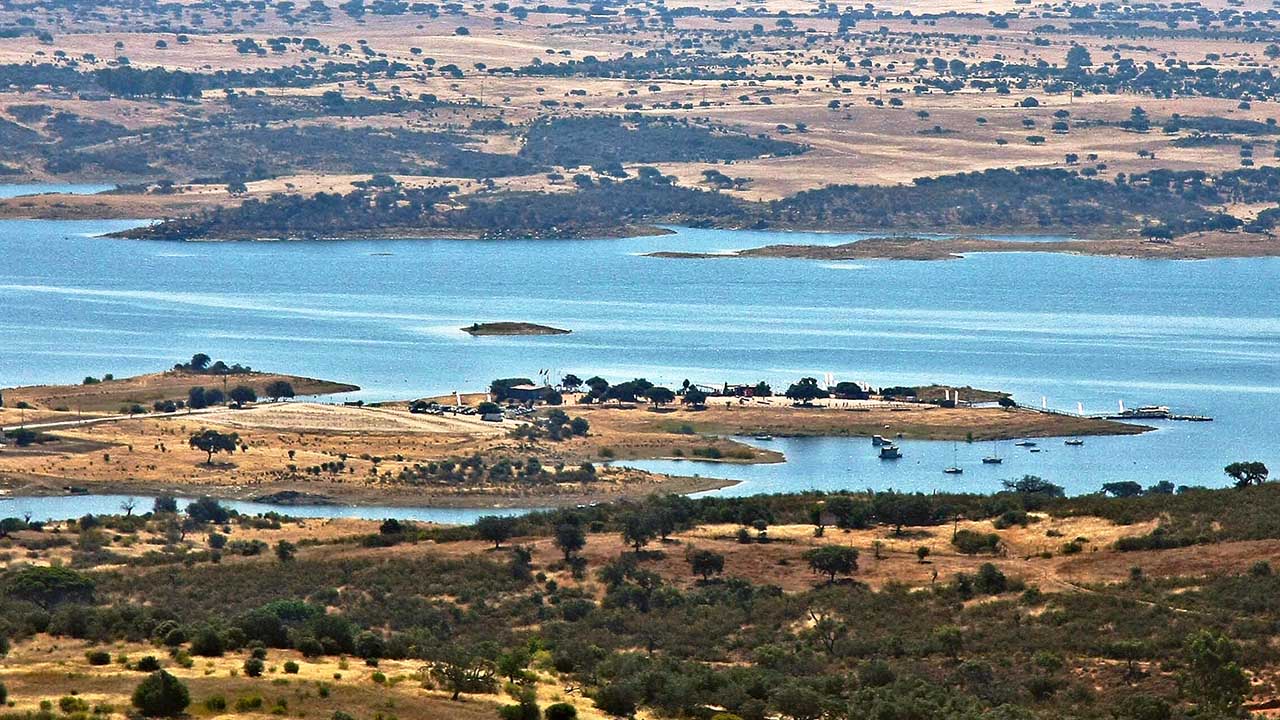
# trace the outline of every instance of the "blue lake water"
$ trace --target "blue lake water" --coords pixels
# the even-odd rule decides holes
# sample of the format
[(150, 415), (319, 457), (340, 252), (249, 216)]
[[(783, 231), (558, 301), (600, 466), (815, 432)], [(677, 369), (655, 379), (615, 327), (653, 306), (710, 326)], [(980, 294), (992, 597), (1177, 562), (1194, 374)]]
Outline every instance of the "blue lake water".
[[(591, 241), (365, 241), (285, 243), (164, 243), (93, 238), (130, 222), (0, 221), (0, 385), (78, 381), (87, 374), (152, 372), (200, 351), (229, 361), (358, 383), (357, 397), (373, 400), (483, 387), (494, 377), (572, 372), (621, 380), (641, 375), (657, 383), (768, 381), (779, 387), (803, 375), (865, 380), (877, 385), (943, 382), (1011, 390), (1022, 402), (1098, 412), (1125, 405), (1167, 404), (1179, 412), (1213, 415), (1214, 423), (1161, 423), (1160, 431), (1139, 437), (1089, 438), (1079, 449), (1044, 440), (1037, 455), (1005, 443), (1003, 466), (981, 466), (991, 444), (904, 443), (904, 460), (882, 464), (864, 439), (779, 439), (772, 444), (790, 457), (785, 465), (750, 467), (654, 462), (642, 466), (746, 480), (733, 493), (818, 487), (992, 490), (1001, 479), (1033, 473), (1085, 493), (1110, 480), (1221, 485), (1223, 464), (1253, 458), (1279, 467), (1280, 333), (1280, 258), (1188, 262), (1087, 257), (1035, 253), (979, 255), (943, 262), (882, 261), (832, 262), (766, 259), (674, 260), (641, 257), (654, 250), (722, 251), (777, 242), (834, 244), (865, 236), (688, 230), (665, 236)], [(574, 334), (554, 337), (471, 338), (457, 328), (485, 320), (523, 320), (570, 328)], [(942, 475), (954, 456), (966, 474)]]
[[(222, 500), (221, 505), (246, 515), (259, 515), (273, 512), (294, 517), (327, 519), (349, 517), (377, 520), (390, 518), (444, 524), (470, 524), (483, 515), (516, 515), (525, 511), (503, 509), (440, 508), (365, 505), (361, 506), (321, 505), (285, 506), (248, 501)], [(29, 513), (33, 520), (62, 520), (82, 517), (86, 514), (105, 515), (123, 514), (122, 504), (127, 501), (134, 501), (136, 513), (144, 513), (152, 508), (155, 497), (103, 494), (0, 498), (0, 517), (20, 517)], [(178, 498), (178, 506), (181, 511), (192, 502), (193, 498)]]
[(0, 184), (0, 199), (4, 199), (50, 193), (86, 195), (99, 193), (115, 189), (117, 185), (105, 184), (63, 184), (51, 183), (49, 184)]

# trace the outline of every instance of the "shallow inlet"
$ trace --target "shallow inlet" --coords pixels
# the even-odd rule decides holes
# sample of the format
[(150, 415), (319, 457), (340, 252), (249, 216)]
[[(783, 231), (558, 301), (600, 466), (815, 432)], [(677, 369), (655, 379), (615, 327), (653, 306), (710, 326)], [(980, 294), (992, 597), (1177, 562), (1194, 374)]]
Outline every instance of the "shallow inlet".
[[(514, 509), (399, 507), (395, 506), (305, 505), (282, 505), (236, 500), (219, 500), (220, 504), (227, 508), (249, 516), (274, 512), (283, 515), (304, 518), (352, 518), (374, 520), (393, 519), (443, 524), (470, 524), (483, 515), (511, 516), (523, 514), (540, 508)], [(82, 517), (86, 514), (103, 515), (122, 514), (121, 503), (131, 499), (137, 501), (135, 512), (142, 513), (150, 510), (155, 497), (143, 495), (86, 494), (82, 495), (12, 497), (0, 497), (0, 517), (20, 517), (29, 513), (34, 520), (64, 520)], [(192, 502), (193, 498), (178, 498), (180, 511)]]

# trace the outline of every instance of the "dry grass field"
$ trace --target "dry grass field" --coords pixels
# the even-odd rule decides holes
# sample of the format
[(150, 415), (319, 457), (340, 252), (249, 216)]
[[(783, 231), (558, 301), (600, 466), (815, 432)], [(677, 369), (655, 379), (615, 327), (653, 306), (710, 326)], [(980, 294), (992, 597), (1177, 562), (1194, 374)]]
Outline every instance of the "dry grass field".
[[(775, 462), (783, 459), (779, 453), (750, 447), (722, 437), (729, 435), (826, 435), (948, 440), (981, 440), (1143, 432), (1139, 425), (995, 408), (942, 408), (928, 405), (830, 401), (828, 406), (793, 407), (778, 397), (773, 404), (712, 404), (704, 410), (570, 404), (568, 413), (589, 420), (589, 434), (557, 441), (522, 438), (513, 433), (523, 421), (485, 422), (475, 415), (413, 414), (404, 406), (342, 406), (303, 402), (261, 403), (242, 409), (223, 408), (149, 417), (145, 415), (51, 430), (48, 441), (0, 451), (0, 473), (10, 490), (22, 493), (56, 492), (69, 485), (126, 492), (195, 492), (246, 499), (290, 490), (318, 498), (384, 503), (505, 504), (536, 499), (539, 503), (575, 504), (661, 492), (690, 492), (724, 485), (723, 481), (653, 475), (616, 467), (601, 467), (592, 482), (568, 480), (534, 485), (517, 481), (428, 483), (409, 480), (422, 466), (480, 456), (491, 462), (536, 457), (542, 466), (572, 468), (608, 460), (711, 457), (724, 462)], [(188, 437), (207, 428), (238, 435), (240, 452), (216, 455), (210, 464), (205, 452), (188, 446)]]
[(136, 404), (149, 408), (157, 401), (185, 401), (191, 388), (197, 386), (221, 389), (244, 385), (251, 387), (260, 395), (265, 395), (267, 385), (280, 380), (289, 383), (297, 396), (325, 395), (359, 390), (356, 386), (304, 377), (258, 372), (223, 375), (171, 370), (164, 372), (76, 385), (44, 386), (27, 386), (2, 390), (7, 406), (12, 409), (24, 402), (35, 410), (62, 413), (114, 414), (120, 412), (127, 413), (130, 406)]
[[(398, 480), (400, 473), (426, 463), (461, 460), (476, 455), (490, 459), (538, 457), (548, 466), (564, 462), (573, 467), (589, 458), (598, 461), (602, 443), (616, 443), (621, 457), (646, 457), (647, 437), (632, 438), (604, 427), (588, 438), (562, 443), (530, 443), (508, 437), (516, 422), (488, 423), (475, 416), (412, 414), (403, 408), (342, 406), (292, 402), (151, 418), (145, 416), (52, 431), (51, 441), (0, 451), (0, 474), (6, 487), (18, 494), (56, 492), (70, 484), (104, 491), (201, 493), (247, 499), (288, 491), (301, 492), (318, 499), (334, 498), (347, 502), (462, 505), (522, 503), (578, 504), (625, 496), (640, 497), (655, 492), (690, 492), (724, 485), (723, 481), (655, 476), (619, 468), (601, 468), (594, 483), (563, 482), (544, 485), (499, 484), (423, 485)], [(238, 434), (241, 452), (216, 456), (210, 465), (204, 452), (187, 446), (190, 435), (208, 428)], [(671, 435), (663, 448), (684, 448), (690, 455), (695, 447), (718, 446), (727, 452), (745, 449), (736, 443)]]
[(986, 407), (946, 408), (922, 404), (887, 404), (878, 402), (832, 400), (809, 407), (794, 406), (779, 396), (767, 404), (759, 401), (741, 404), (735, 402), (710, 404), (705, 410), (680, 409), (663, 412), (618, 409), (607, 406), (582, 406), (581, 411), (591, 422), (625, 435), (660, 432), (680, 432), (686, 425), (695, 432), (708, 434), (797, 436), (810, 435), (848, 436), (943, 440), (991, 440), (1027, 437), (1047, 437), (1141, 433), (1150, 428), (1116, 422), (1041, 413), (1029, 410)]
[[(146, 675), (128, 666), (150, 655), (189, 688), (192, 717), (375, 717), (494, 717), (500, 705), (511, 701), (499, 684), (453, 699), (433, 667), (436, 639), (416, 648), (432, 660), (389, 659), (367, 665), (351, 653), (266, 648), (262, 677), (245, 673), (250, 650), (237, 645), (207, 656), (197, 652), (193, 636), (209, 620), (200, 589), (236, 606), (214, 616), (237, 627), (274, 582), (281, 608), (299, 608), (304, 598), (317, 613), (354, 622), (372, 616), (398, 619), (376, 631), (389, 637), (405, 632), (403, 617), (425, 625), (448, 616), (448, 632), (473, 633), (484, 618), (500, 617), (511, 626), (483, 629), (529, 649), (525, 679), (542, 708), (559, 701), (573, 704), (582, 720), (604, 720), (600, 680), (585, 681), (564, 655), (575, 631), (597, 640), (602, 629), (641, 643), (614, 648), (614, 659), (659, 665), (686, 661), (680, 634), (703, 632), (710, 614), (734, 611), (723, 597), (741, 595), (761, 617), (724, 630), (735, 635), (732, 659), (692, 658), (706, 666), (750, 670), (782, 645), (737, 645), (757, 632), (785, 633), (787, 646), (816, 653), (823, 632), (855, 644), (830, 646), (825, 654), (838, 657), (907, 618), (924, 626), (899, 627), (906, 655), (886, 655), (895, 672), (937, 661), (948, 673), (962, 662), (987, 662), (991, 652), (1022, 662), (1033, 656), (1091, 684), (1102, 708), (1116, 692), (1173, 693), (1182, 649), (1142, 642), (1178, 642), (1187, 628), (1237, 622), (1205, 609), (1225, 587), (1257, 593), (1256, 584), (1274, 582), (1258, 563), (1280, 561), (1278, 541), (1220, 539), (1179, 549), (1120, 551), (1116, 541), (1148, 535), (1173, 520), (1166, 517), (1115, 521), (1057, 510), (1028, 512), (1022, 524), (968, 519), (895, 529), (888, 524), (850, 530), (801, 524), (686, 523), (637, 552), (619, 531), (626, 521), (586, 532), (574, 573), (546, 525), (535, 521), (495, 544), (469, 530), (419, 526), (391, 531), (377, 521), (233, 517), (213, 525), (137, 507), (133, 518), (92, 518), (10, 530), (0, 538), (0, 577), (11, 578), (33, 565), (71, 567), (97, 581), (100, 598), (82, 610), (63, 604), (48, 630), (19, 637), (0, 660), (0, 678), (17, 713), (86, 702), (101, 717), (125, 717), (133, 687)], [(152, 632), (152, 641), (93, 636), (67, 622), (79, 612), (125, 613), (102, 606), (151, 593), (190, 608), (195, 615), (177, 640), (168, 629)], [(1248, 708), (1263, 709), (1277, 698), (1275, 662), (1257, 654), (1265, 639), (1248, 654)], [(856, 567), (834, 582), (812, 571), (807, 552), (832, 545), (858, 550)], [(1136, 640), (1128, 672), (1110, 643), (1128, 638), (1136, 622), (1153, 623), (1152, 639)], [(954, 532), (995, 536), (995, 551), (966, 555), (952, 541)], [(692, 572), (690, 559), (697, 550), (715, 553), (723, 564), (709, 581)], [(948, 653), (916, 641), (959, 629), (964, 642)], [(983, 577), (998, 576), (1001, 589), (958, 595), (958, 585)], [(1264, 617), (1268, 607), (1250, 605), (1237, 619), (1247, 628)], [(1014, 642), (1007, 633), (1032, 633), (1035, 639), (1010, 651), (990, 643)], [(921, 613), (926, 607), (966, 621), (955, 626)], [(1069, 702), (1064, 695), (1031, 706), (1051, 712)], [(1255, 488), (1250, 499), (1269, 504), (1276, 495), (1269, 488)], [(284, 541), (297, 550), (286, 559), (269, 550)], [(570, 619), (570, 607), (590, 606), (590, 619)], [(1169, 497), (1169, 516), (1184, 516), (1187, 506)], [(88, 651), (107, 652), (105, 664), (90, 664)], [(783, 628), (764, 622), (786, 609)], [(225, 542), (225, 553), (212, 554), (215, 535)], [(656, 706), (639, 717), (669, 717)], [(144, 587), (157, 581), (175, 583), (176, 589)], [(231, 589), (200, 584), (230, 582)]]
[[(41, 701), (57, 702), (67, 696), (78, 698), (114, 717), (125, 713), (133, 687), (146, 675), (124, 665), (148, 655), (160, 658), (165, 669), (188, 685), (194, 717), (270, 717), (275, 715), (327, 717), (339, 709), (363, 718), (381, 712), (407, 718), (491, 718), (502, 699), (499, 695), (465, 695), (456, 702), (430, 677), (421, 661), (385, 659), (372, 668), (355, 658), (328, 656), (309, 658), (294, 650), (268, 650), (263, 677), (247, 677), (242, 670), (248, 651), (232, 651), (220, 657), (194, 657), (189, 668), (164, 655), (165, 648), (152, 643), (120, 642), (98, 645), (65, 637), (38, 635), (16, 645), (0, 662), (0, 681), (7, 687), (15, 712), (37, 711)], [(725, 555), (724, 576), (780, 586), (787, 593), (800, 594), (826, 581), (812, 575), (801, 556), (805, 550), (823, 544), (854, 546), (863, 554), (855, 579), (877, 589), (890, 582), (921, 589), (991, 561), (1009, 576), (1050, 591), (1093, 592), (1084, 586), (1113, 579), (1107, 565), (1121, 562), (1142, 564), (1152, 576), (1210, 571), (1205, 561), (1174, 566), (1135, 552), (1120, 558), (1106, 547), (1117, 537), (1150, 529), (1151, 524), (1121, 527), (1094, 518), (1038, 519), (1026, 528), (994, 530), (989, 523), (961, 523), (960, 528), (997, 532), (1008, 550), (997, 558), (959, 555), (948, 543), (951, 527), (909, 528), (899, 537), (880, 529), (848, 532), (829, 530), (824, 538), (814, 538), (813, 527), (780, 525), (768, 529), (772, 543), (744, 545), (734, 539), (735, 526), (709, 525), (674, 534), (669, 541), (647, 553), (645, 564), (672, 585), (691, 591), (696, 585), (683, 554), (691, 548), (708, 549)], [(478, 541), (402, 545), (392, 548), (360, 548), (350, 540), (378, 529), (368, 520), (288, 521), (278, 529), (231, 527), (230, 538), (237, 541), (313, 541), (323, 545), (301, 549), (299, 557), (322, 556), (330, 561), (372, 563), (393, 555), (404, 561), (420, 556), (461, 559), (495, 554), (490, 544)], [(539, 703), (570, 702), (585, 720), (605, 718), (587, 698), (548, 667), (535, 663), (533, 670)], [(514, 538), (532, 551), (532, 566), (547, 569), (551, 580), (579, 587), (596, 598), (603, 597), (604, 585), (593, 580), (578, 581), (556, 567), (561, 553), (547, 538)], [(615, 534), (591, 534), (582, 555), (593, 567), (630, 552)], [(157, 539), (145, 532), (106, 539), (113, 553), (135, 558)], [(1088, 536), (1084, 556), (1063, 557), (1043, 534), (1050, 529), (1068, 537)], [(23, 559), (38, 564), (70, 561), (70, 548), (53, 548)], [(1267, 549), (1223, 544), (1217, 552), (1219, 557), (1246, 550), (1251, 557), (1280, 555), (1273, 542)], [(107, 650), (114, 661), (104, 667), (88, 664), (85, 653), (89, 648)], [(224, 562), (260, 565), (267, 573), (274, 558), (227, 558)], [(22, 533), (0, 541), (4, 547), (36, 538), (38, 534)], [(207, 710), (205, 701), (220, 697), (228, 704), (225, 711)], [(75, 536), (85, 533), (68, 524), (45, 529)], [(920, 545), (932, 549), (927, 562), (918, 562), (915, 551)], [(16, 562), (7, 551), (5, 565)], [(1045, 549), (1052, 557), (1037, 557)]]
[[(190, 669), (171, 663), (165, 669), (187, 684), (192, 699), (191, 716), (203, 718), (268, 718), (280, 715), (329, 718), (336, 710), (373, 713), (382, 712), (405, 718), (451, 717), (460, 720), (492, 720), (500, 698), (496, 696), (470, 696), (456, 702), (421, 676), (422, 664), (410, 661), (385, 661), (374, 669), (359, 661), (332, 657), (309, 659), (294, 651), (269, 651), (264, 676), (257, 678), (245, 677), (242, 668), (247, 653), (236, 653), (216, 658), (199, 658)], [(96, 706), (114, 708), (110, 716), (123, 717), (130, 704), (130, 694), (145, 674), (119, 666), (90, 666), (85, 659), (85, 644), (73, 640), (40, 636), (19, 645), (0, 665), (0, 680), (8, 687), (16, 712), (37, 712), (41, 700), (51, 700), (56, 707), (61, 697), (74, 696)], [(118, 643), (109, 648), (116, 658), (135, 659), (163, 654), (150, 644)], [(548, 702), (565, 700), (554, 684), (544, 681), (541, 689)], [(222, 697), (229, 707), (223, 711), (211, 711), (204, 706), (206, 699)], [(289, 660), (299, 665), (298, 673), (285, 673), (282, 666)], [(595, 717), (588, 702), (583, 704), (583, 716)], [(387, 680), (377, 683), (371, 678), (380, 672)]]

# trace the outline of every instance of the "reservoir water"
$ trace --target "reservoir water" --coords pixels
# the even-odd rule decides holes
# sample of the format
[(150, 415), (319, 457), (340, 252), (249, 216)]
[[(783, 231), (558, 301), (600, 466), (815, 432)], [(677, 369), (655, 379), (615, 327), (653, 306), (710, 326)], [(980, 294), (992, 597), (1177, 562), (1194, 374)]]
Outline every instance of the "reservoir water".
[(68, 184), (50, 183), (48, 184), (0, 184), (0, 199), (5, 199), (45, 194), (64, 194), (89, 195), (113, 190), (118, 186), (109, 184)]
[[(502, 516), (522, 514), (524, 510), (464, 508), (434, 508), (430, 507), (319, 505), (284, 506), (250, 501), (222, 500), (220, 505), (246, 515), (259, 515), (273, 512), (294, 517), (326, 519), (333, 518), (358, 518), (375, 520), (392, 519), (445, 524), (470, 524), (482, 515), (498, 515)], [(155, 497), (105, 494), (85, 495), (14, 497), (0, 497), (0, 517), (21, 517), (29, 513), (33, 520), (62, 520), (82, 517), (86, 514), (103, 515), (123, 514), (122, 504), (132, 500), (138, 514), (151, 511)], [(179, 510), (184, 510), (194, 498), (177, 498)]]
[[(903, 461), (879, 462), (866, 439), (779, 439), (770, 444), (788, 455), (786, 464), (748, 467), (685, 462), (637, 463), (643, 467), (742, 479), (729, 493), (771, 492), (810, 487), (993, 490), (1004, 479), (1032, 473), (1086, 493), (1113, 479), (1221, 486), (1226, 462), (1253, 458), (1280, 467), (1280, 414), (1280, 258), (1231, 259), (1193, 262), (1086, 257), (1031, 252), (1011, 254), (979, 254), (944, 262), (883, 261), (833, 262), (763, 259), (669, 260), (642, 256), (657, 249), (714, 252), (778, 242), (835, 244), (860, 237), (680, 229), (671, 235), (611, 240), (448, 241), (444, 240), (275, 243), (158, 243), (93, 237), (133, 223), (0, 220), (0, 386), (77, 381), (86, 375), (149, 373), (200, 351), (229, 361), (360, 384), (359, 399), (378, 400), (484, 387), (494, 377), (572, 372), (621, 380), (642, 376), (661, 384), (771, 381), (777, 388), (805, 374), (884, 385), (940, 382), (1010, 390), (1024, 403), (1100, 412), (1118, 405), (1168, 404), (1177, 412), (1213, 415), (1213, 423), (1159, 423), (1159, 431), (1138, 437), (1088, 438), (1081, 448), (1043, 440), (1041, 454), (1003, 444), (1004, 465), (981, 466), (991, 444), (905, 443)], [(457, 328), (486, 320), (522, 320), (570, 328), (573, 334), (553, 337), (471, 338)], [(961, 477), (941, 474), (954, 455), (966, 471)]]

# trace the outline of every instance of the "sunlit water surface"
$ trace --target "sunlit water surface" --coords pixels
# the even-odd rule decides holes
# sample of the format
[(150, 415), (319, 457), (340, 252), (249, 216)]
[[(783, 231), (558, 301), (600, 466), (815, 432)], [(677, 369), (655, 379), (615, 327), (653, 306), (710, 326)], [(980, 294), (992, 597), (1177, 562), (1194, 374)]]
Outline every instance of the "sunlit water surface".
[[(805, 375), (867, 380), (877, 385), (941, 382), (1007, 389), (1023, 402), (1098, 413), (1125, 404), (1168, 404), (1177, 411), (1215, 416), (1214, 423), (1159, 423), (1159, 431), (1136, 437), (1088, 438), (1081, 448), (1046, 439), (1039, 454), (1005, 444), (905, 442), (903, 460), (882, 463), (864, 439), (778, 439), (762, 444), (787, 453), (786, 464), (753, 466), (657, 461), (635, 464), (657, 470), (742, 479), (727, 494), (846, 488), (991, 491), (1007, 478), (1034, 473), (1083, 493), (1114, 480), (1220, 485), (1227, 462), (1254, 458), (1278, 466), (1280, 362), (1280, 258), (1188, 262), (1087, 257), (1038, 253), (980, 254), (945, 262), (740, 259), (676, 260), (643, 257), (654, 250), (720, 252), (777, 242), (834, 244), (866, 237), (679, 229), (674, 235), (606, 240), (453, 241), (441, 240), (271, 243), (163, 243), (93, 237), (135, 223), (0, 220), (0, 385), (75, 382), (87, 374), (153, 372), (197, 351), (254, 366), (352, 382), (364, 388), (351, 397), (379, 400), (482, 387), (495, 377), (573, 372), (619, 380), (640, 376), (661, 384), (768, 380), (777, 387)], [(473, 338), (458, 329), (475, 321), (523, 320), (572, 329), (570, 336)], [(981, 465), (980, 458), (995, 451), (1006, 459), (1002, 465)], [(954, 461), (966, 469), (960, 477), (940, 473)]]

